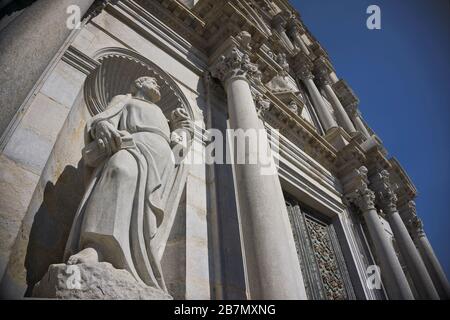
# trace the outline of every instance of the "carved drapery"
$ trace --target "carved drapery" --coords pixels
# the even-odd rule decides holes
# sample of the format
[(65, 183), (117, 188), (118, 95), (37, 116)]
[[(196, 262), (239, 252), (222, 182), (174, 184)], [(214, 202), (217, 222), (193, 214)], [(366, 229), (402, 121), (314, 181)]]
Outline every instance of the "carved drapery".
[[(161, 109), (168, 120), (172, 131), (177, 129), (178, 124), (186, 120), (191, 121), (195, 120), (194, 113), (187, 99), (171, 76), (146, 58), (131, 50), (120, 48), (106, 48), (97, 53), (96, 58), (99, 64), (86, 79), (84, 87), (84, 96), (86, 105), (89, 111), (93, 116), (104, 111), (113, 98), (118, 95), (127, 94), (132, 83), (139, 77), (145, 76), (154, 77), (160, 87), (161, 99), (157, 104)], [(187, 167), (182, 160), (170, 180), (170, 184), (166, 188), (162, 197), (167, 200), (166, 217), (160, 227), (154, 241), (156, 254), (160, 260), (164, 252), (166, 243), (173, 225), (184, 185), (186, 181)], [(179, 143), (190, 148), (193, 139)], [(183, 140), (193, 137), (184, 136)], [(187, 148), (182, 154), (188, 153)]]

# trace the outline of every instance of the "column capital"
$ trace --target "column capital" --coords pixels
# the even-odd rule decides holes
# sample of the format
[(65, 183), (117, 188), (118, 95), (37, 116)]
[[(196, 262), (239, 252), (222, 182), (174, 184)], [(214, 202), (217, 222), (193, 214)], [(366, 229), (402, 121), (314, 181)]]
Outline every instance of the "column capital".
[(388, 214), (399, 211), (397, 209), (397, 204), (398, 198), (395, 191), (399, 188), (396, 184), (392, 184), (390, 180), (390, 173), (386, 170), (381, 170), (374, 178), (373, 185), (376, 191), (377, 191), (378, 199), (379, 206)]
[(299, 52), (295, 57), (295, 62), (293, 66), (293, 69), (296, 75), (303, 81), (308, 80), (314, 79), (314, 76), (312, 72), (314, 65), (310, 58), (304, 53), (303, 52)]
[(368, 170), (364, 165), (358, 169), (355, 169), (355, 181), (356, 189), (352, 192), (346, 196), (346, 201), (353, 204), (360, 209), (363, 213), (370, 210), (375, 210), (375, 194), (372, 190), (368, 188), (368, 180), (367, 176)]
[(293, 16), (289, 18), (287, 22), (287, 29), (288, 33), (292, 35), (296, 34), (300, 35), (305, 33), (305, 29), (304, 28), (295, 16)]
[(234, 77), (241, 77), (259, 83), (261, 82), (261, 72), (260, 72), (257, 64), (251, 62), (249, 52), (251, 37), (248, 32), (243, 31), (235, 37), (231, 37), (225, 44), (225, 48), (223, 48), (219, 54), (215, 54), (217, 57), (211, 65), (210, 70), (212, 76), (225, 83), (228, 80)]
[(330, 75), (333, 70), (331, 68), (328, 64), (326, 59), (323, 56), (319, 58), (314, 62), (314, 74), (316, 78), (321, 85), (330, 85), (330, 86), (334, 83), (331, 79)]
[(418, 217), (416, 208), (416, 204), (413, 200), (409, 200), (407, 206), (407, 215), (408, 213), (406, 224), (410, 232), (420, 237), (421, 236), (425, 235), (424, 228), (422, 220)]
[(291, 13), (290, 13), (286, 11), (282, 11), (274, 16), (272, 19), (272, 25), (277, 31), (280, 30), (286, 30), (287, 25), (287, 21), (291, 18)]

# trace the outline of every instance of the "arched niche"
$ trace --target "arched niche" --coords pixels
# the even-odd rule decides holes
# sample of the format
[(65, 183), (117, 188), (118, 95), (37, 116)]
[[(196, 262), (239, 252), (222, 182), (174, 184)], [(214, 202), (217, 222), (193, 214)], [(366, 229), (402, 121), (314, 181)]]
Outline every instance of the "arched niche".
[(177, 108), (183, 108), (189, 115), (191, 119), (194, 119), (192, 108), (172, 77), (152, 62), (144, 57), (133, 51), (121, 48), (104, 48), (95, 55), (99, 65), (86, 79), (84, 87), (84, 96), (88, 110), (93, 115), (98, 114), (105, 109), (114, 96), (128, 93), (133, 81), (142, 76), (150, 76), (156, 78), (161, 88), (161, 100), (157, 103), (168, 119), (171, 112)]

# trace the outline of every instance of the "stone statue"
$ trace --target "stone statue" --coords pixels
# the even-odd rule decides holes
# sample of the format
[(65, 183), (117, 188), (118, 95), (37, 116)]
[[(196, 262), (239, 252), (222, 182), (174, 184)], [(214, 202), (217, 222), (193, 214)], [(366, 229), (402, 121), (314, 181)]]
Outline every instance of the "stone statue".
[(175, 167), (174, 159), (171, 147), (171, 132), (168, 121), (162, 111), (156, 104), (160, 99), (160, 89), (155, 78), (149, 77), (141, 77), (132, 84), (131, 94), (115, 96), (105, 111), (93, 117), (87, 122), (85, 134), (86, 146), (83, 152), (83, 159), (87, 165), (94, 168), (92, 177), (74, 220), (65, 251), (65, 259), (68, 265), (89, 264), (100, 262), (108, 262), (118, 269), (126, 269), (140, 283), (167, 292), (160, 264), (156, 255), (153, 240), (164, 218), (165, 205), (162, 194)]
[(286, 54), (282, 53), (274, 56), (275, 60), (279, 65), (281, 69), (266, 85), (273, 93), (288, 92), (292, 92), (296, 93), (299, 92), (299, 89), (293, 78), (289, 76), (289, 72), (290, 68), (289, 63), (288, 65)]

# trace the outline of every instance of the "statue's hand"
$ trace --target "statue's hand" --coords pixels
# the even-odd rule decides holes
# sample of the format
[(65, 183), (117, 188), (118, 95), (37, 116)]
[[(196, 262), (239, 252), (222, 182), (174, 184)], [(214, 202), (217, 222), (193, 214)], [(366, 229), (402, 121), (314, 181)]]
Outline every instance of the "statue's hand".
[(108, 155), (110, 155), (116, 152), (120, 149), (121, 142), (121, 138), (119, 133), (113, 125), (107, 121), (101, 121), (96, 125), (95, 136), (98, 145), (101, 150), (105, 150)]

